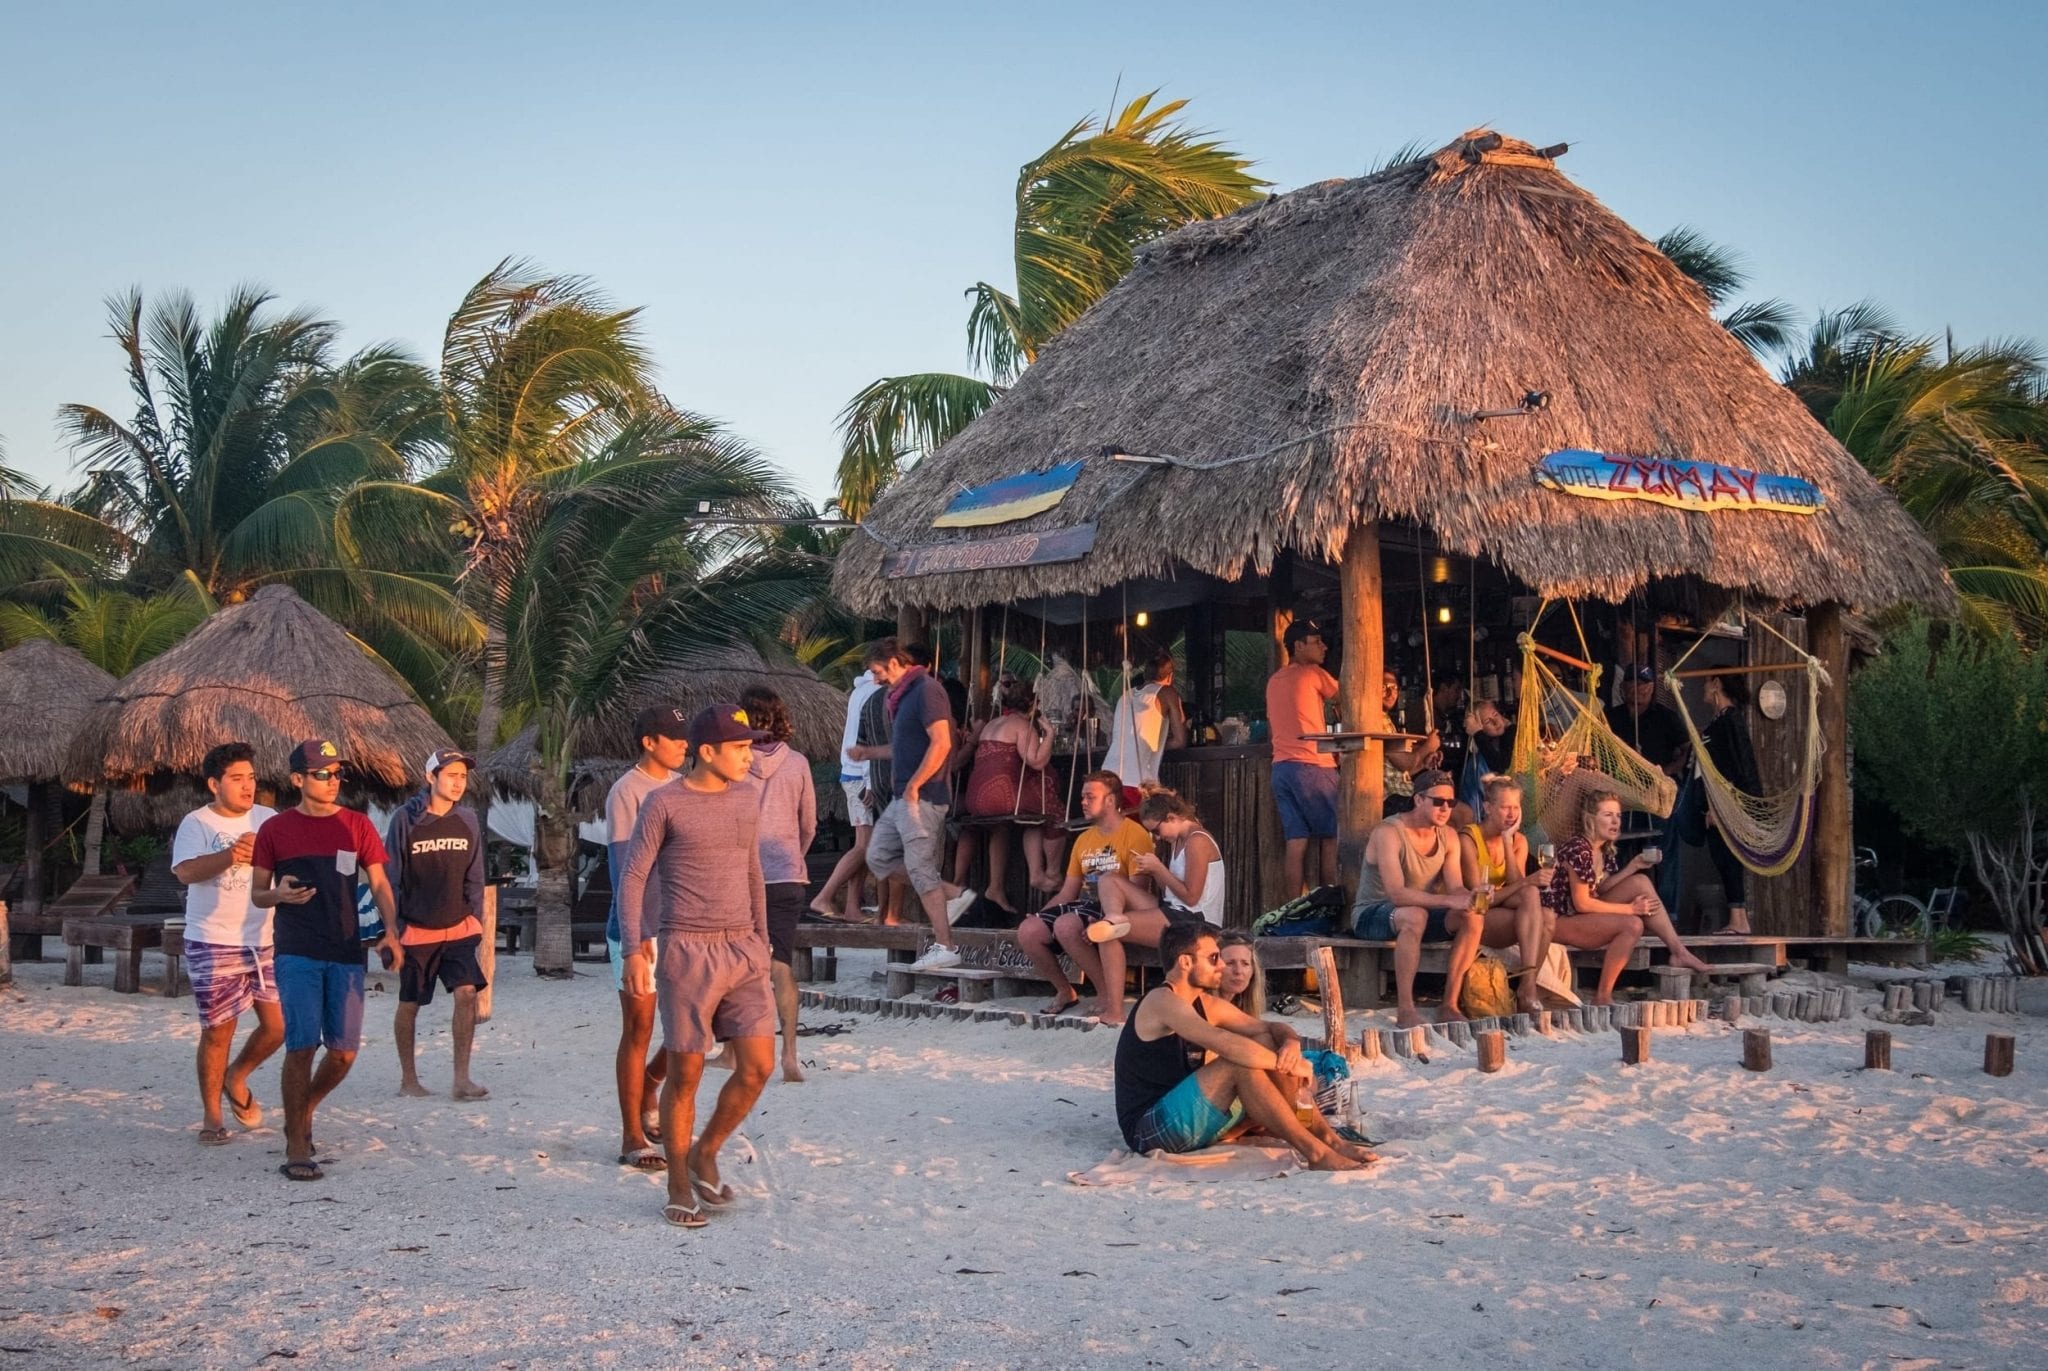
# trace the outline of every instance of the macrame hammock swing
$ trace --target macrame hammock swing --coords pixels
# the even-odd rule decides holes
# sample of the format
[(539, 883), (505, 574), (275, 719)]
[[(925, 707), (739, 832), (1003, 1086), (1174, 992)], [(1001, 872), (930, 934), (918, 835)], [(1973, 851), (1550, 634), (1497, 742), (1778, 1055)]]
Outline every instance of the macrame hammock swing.
[[(1524, 663), (1512, 768), (1531, 800), (1529, 809), (1552, 839), (1577, 831), (1579, 800), (1591, 785), (1610, 789), (1625, 806), (1668, 818), (1677, 799), (1677, 782), (1619, 738), (1598, 708), (1601, 668), (1594, 663), (1574, 607), (1566, 602), (1582, 654), (1578, 659), (1535, 642), (1534, 633), (1552, 602), (1546, 598), (1530, 628), (1517, 637)], [(1762, 877), (1781, 874), (1795, 863), (1809, 831), (1823, 748), (1818, 717), (1818, 694), (1830, 681), (1821, 662), (1763, 619), (1756, 621), (1800, 658), (1787, 669), (1803, 666), (1807, 674), (1805, 747), (1796, 776), (1786, 788), (1761, 796), (1742, 791), (1716, 767), (1680, 689), (1680, 670), (1709, 635), (1702, 635), (1662, 677), (1691, 741), (1702, 791), (1724, 840), (1746, 868)], [(1584, 693), (1571, 689), (1557, 674), (1552, 661), (1584, 671)]]

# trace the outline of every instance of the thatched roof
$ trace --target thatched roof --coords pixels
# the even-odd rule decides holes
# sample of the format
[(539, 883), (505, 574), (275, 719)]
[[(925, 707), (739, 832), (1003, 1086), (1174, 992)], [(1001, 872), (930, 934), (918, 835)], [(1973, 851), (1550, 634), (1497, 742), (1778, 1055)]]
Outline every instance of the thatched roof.
[[(639, 740), (631, 735), (634, 715), (649, 704), (674, 704), (689, 713), (713, 704), (737, 700), (747, 685), (764, 684), (775, 690), (788, 708), (795, 731), (791, 744), (813, 762), (836, 758), (842, 735), (847, 696), (798, 663), (768, 661), (752, 645), (739, 644), (706, 658), (701, 664), (661, 675), (654, 684), (587, 729), (577, 741), (575, 784), (607, 787), (639, 756)], [(531, 799), (538, 790), (534, 775), (539, 762), (536, 731), (530, 727), (489, 755), (482, 766), (485, 774), (501, 792)]]
[(422, 783), (421, 765), (431, 750), (453, 744), (408, 688), (365, 652), (347, 633), (281, 585), (269, 585), (246, 602), (218, 611), (177, 645), (100, 694), (72, 740), (65, 775), (75, 785), (111, 784), (132, 790), (161, 790), (197, 775), (206, 751), (224, 741), (244, 741), (254, 747), (259, 776), (274, 784), (287, 785), (289, 752), (303, 738), (330, 737), (342, 747), (369, 792), (383, 799), (406, 795)]
[(69, 646), (45, 639), (32, 639), (0, 654), (0, 728), (0, 784), (35, 783), (61, 779), (67, 749), (92, 702), (114, 685), (114, 678)]
[[(1786, 604), (1835, 600), (1871, 610), (1908, 600), (1943, 608), (1953, 597), (1936, 555), (1909, 516), (1713, 317), (1703, 293), (1659, 251), (1527, 145), (1487, 133), (1367, 178), (1321, 182), (1162, 238), (1103, 300), (1049, 344), (1005, 397), (960, 435), (888, 488), (838, 561), (834, 590), (854, 610), (879, 615), (899, 603), (954, 608), (1096, 589), (1185, 567), (1229, 578), (1270, 567), (1278, 550), (1334, 561), (1358, 520), (1414, 520), (1454, 553), (1486, 556), (1546, 593), (1618, 599), (1653, 578), (1683, 576)], [(1696, 512), (1637, 501), (1607, 502), (1536, 488), (1532, 469), (1545, 454), (1571, 448), (1706, 462), (1806, 478), (1827, 500), (1819, 514)], [(1037, 567), (883, 579), (884, 551), (1061, 529), (1095, 523), (1094, 549), (1081, 560)], [(1063, 503), (1042, 515), (992, 528), (938, 531), (931, 525), (958, 490), (1078, 458), (1086, 467)], [(1111, 461), (1105, 447), (1199, 462), (1248, 458), (1210, 471)], [(1548, 392), (1548, 407), (1526, 416), (1475, 420), (1476, 410), (1515, 408), (1528, 391)]]

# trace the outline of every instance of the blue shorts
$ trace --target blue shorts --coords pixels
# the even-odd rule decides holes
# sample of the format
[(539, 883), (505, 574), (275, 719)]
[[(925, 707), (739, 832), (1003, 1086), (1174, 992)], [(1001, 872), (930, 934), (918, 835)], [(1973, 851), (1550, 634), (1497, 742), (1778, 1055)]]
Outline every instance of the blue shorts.
[(287, 1052), (308, 1051), (324, 1044), (329, 1051), (354, 1053), (359, 1049), (364, 1006), (365, 967), (361, 964), (349, 964), (283, 954), (275, 956), (275, 977), (285, 1025), (285, 1048)]
[(1208, 1147), (1244, 1116), (1242, 1102), (1234, 1100), (1228, 1112), (1221, 1110), (1205, 1095), (1195, 1075), (1191, 1074), (1137, 1119), (1131, 1140), (1141, 1155), (1161, 1150), (1178, 1154)]
[(1303, 762), (1277, 762), (1272, 767), (1271, 784), (1285, 839), (1335, 839), (1337, 824), (1338, 770), (1333, 767), (1321, 767)]
[[(1396, 906), (1390, 901), (1378, 901), (1357, 908), (1354, 912), (1354, 937), (1371, 941), (1391, 941), (1397, 937), (1392, 918)], [(1449, 941), (1451, 936), (1447, 926), (1447, 910), (1429, 910), (1422, 941), (1431, 943)]]

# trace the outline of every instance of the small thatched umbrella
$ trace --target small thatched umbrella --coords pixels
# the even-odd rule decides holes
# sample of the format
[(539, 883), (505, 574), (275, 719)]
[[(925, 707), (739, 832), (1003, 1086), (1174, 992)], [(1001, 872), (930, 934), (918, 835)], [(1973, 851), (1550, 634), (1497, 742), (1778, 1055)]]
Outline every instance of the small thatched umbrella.
[(0, 653), (0, 720), (0, 784), (25, 784), (29, 786), (22, 904), (24, 913), (39, 913), (42, 903), (42, 851), (46, 836), (44, 829), (50, 802), (46, 786), (63, 779), (67, 750), (93, 703), (114, 686), (114, 678), (69, 646), (37, 638)]
[[(631, 736), (634, 715), (649, 704), (672, 704), (690, 713), (719, 702), (736, 701), (749, 685), (768, 685), (783, 699), (795, 730), (792, 745), (813, 763), (835, 762), (842, 736), (847, 696), (797, 662), (768, 660), (752, 645), (737, 644), (685, 670), (666, 672), (620, 707), (584, 728), (575, 751), (578, 759), (570, 785), (570, 802), (580, 812), (593, 813), (608, 788), (639, 754), (638, 740)], [(538, 798), (540, 757), (536, 729), (530, 726), (484, 759), (482, 770), (498, 791), (527, 800)], [(821, 788), (819, 795), (820, 811), (830, 814), (835, 802), (843, 808), (843, 797)]]
[(192, 784), (207, 751), (221, 742), (242, 741), (254, 747), (258, 777), (276, 786), (288, 784), (290, 750), (303, 738), (330, 737), (346, 752), (355, 775), (374, 799), (397, 800), (422, 784), (421, 764), (432, 750), (454, 744), (409, 689), (340, 628), (283, 586), (270, 584), (244, 603), (218, 611), (184, 640), (100, 694), (71, 743), (65, 774), (75, 787), (106, 786), (157, 793)]

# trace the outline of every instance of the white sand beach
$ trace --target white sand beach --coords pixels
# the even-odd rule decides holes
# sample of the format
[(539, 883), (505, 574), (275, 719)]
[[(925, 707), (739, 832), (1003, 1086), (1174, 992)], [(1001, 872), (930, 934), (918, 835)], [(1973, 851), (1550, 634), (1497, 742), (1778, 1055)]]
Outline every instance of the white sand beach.
[[(1386, 1160), (1364, 1175), (1082, 1188), (1067, 1181), (1119, 1146), (1109, 1092), (1113, 1034), (808, 1013), (852, 1031), (804, 1040), (809, 1082), (771, 1085), (727, 1169), (744, 1200), (699, 1233), (660, 1223), (660, 1181), (619, 1168), (610, 1075), (616, 1000), (600, 967), (551, 983), (504, 959), (494, 1021), (480, 1030), (476, 1069), (494, 1097), (477, 1105), (399, 1098), (389, 1031), (394, 985), (373, 996), (363, 1059), (319, 1119), (325, 1183), (284, 1181), (275, 1065), (256, 1078), (268, 1125), (217, 1149), (196, 1145), (191, 1000), (112, 994), (103, 966), (66, 990), (57, 963), (23, 965), (0, 1007), (0, 1365), (1019, 1366), (2041, 1367), (2048, 1344), (2048, 1037), (2041, 1018), (1946, 1012), (1937, 1026), (1897, 1028), (1894, 1073), (1861, 1072), (1861, 1026), (1772, 1023), (1777, 1066), (1762, 1077), (1739, 1069), (1739, 1036), (1717, 1023), (1657, 1032), (1651, 1065), (1623, 1068), (1612, 1034), (1511, 1041), (1508, 1069), (1485, 1077), (1459, 1049), (1367, 1067), (1368, 1128)], [(447, 1009), (421, 1014), (423, 1075), (446, 1089)], [(2019, 1070), (2000, 1080), (1979, 1070), (1985, 1030), (2017, 1032)], [(845, 955), (841, 983), (869, 969)]]

